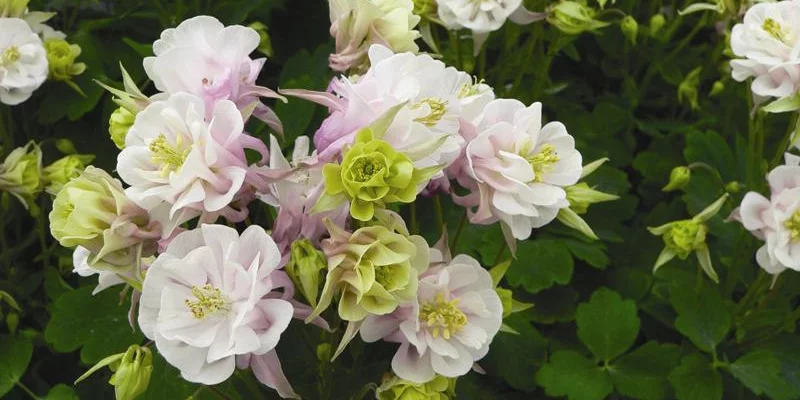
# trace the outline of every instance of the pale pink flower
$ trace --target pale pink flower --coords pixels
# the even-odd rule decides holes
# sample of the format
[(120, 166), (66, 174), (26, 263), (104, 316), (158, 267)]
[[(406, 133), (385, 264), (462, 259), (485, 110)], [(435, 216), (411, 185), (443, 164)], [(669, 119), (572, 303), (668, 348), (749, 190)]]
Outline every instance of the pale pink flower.
[(17, 105), (27, 100), (45, 81), (48, 75), (48, 62), (45, 49), (39, 36), (31, 30), (29, 26), (24, 20), (17, 18), (0, 18), (0, 103), (11, 105)]

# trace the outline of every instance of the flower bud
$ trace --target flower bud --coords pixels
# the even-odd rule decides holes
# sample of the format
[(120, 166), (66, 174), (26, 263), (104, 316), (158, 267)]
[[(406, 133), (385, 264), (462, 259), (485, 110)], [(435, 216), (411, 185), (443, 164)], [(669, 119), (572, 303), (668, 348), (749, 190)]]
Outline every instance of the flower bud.
[(700, 83), (700, 73), (703, 67), (702, 66), (694, 69), (688, 73), (678, 87), (678, 99), (680, 103), (688, 103), (692, 110), (699, 110), (698, 93), (698, 87)]
[(426, 383), (421, 384), (401, 379), (394, 375), (387, 375), (382, 383), (376, 390), (376, 396), (378, 400), (416, 400), (420, 399), (433, 400), (449, 400), (455, 398), (455, 387), (456, 379), (436, 375), (433, 380)]
[(147, 212), (139, 207), (126, 197), (121, 183), (102, 170), (89, 166), (80, 176), (66, 183), (53, 202), (53, 209), (49, 215), (51, 232), (63, 247), (83, 246), (90, 251), (89, 264), (96, 269), (115, 269), (132, 267), (140, 256), (144, 257), (154, 254), (157, 247), (156, 241), (161, 235), (159, 224), (150, 221)]
[(737, 181), (732, 181), (728, 183), (727, 183), (725, 187), (725, 191), (732, 194), (735, 194), (740, 192), (742, 188), (742, 185)]
[(286, 266), (285, 270), (312, 308), (316, 307), (320, 281), (322, 272), (327, 267), (327, 261), (323, 253), (315, 248), (311, 242), (307, 239), (303, 238), (295, 241), (291, 244), (290, 259)]
[(547, 16), (547, 21), (565, 34), (572, 35), (577, 35), (586, 31), (592, 31), (609, 25), (609, 22), (600, 21), (595, 19), (595, 10), (582, 3), (575, 1), (562, 1), (551, 8)]
[(27, 209), (32, 204), (35, 197), (41, 190), (43, 186), (41, 176), (42, 173), (41, 150), (38, 145), (33, 142), (30, 142), (24, 146), (14, 149), (6, 158), (0, 166), (0, 190), (8, 192), (18, 198)]
[(273, 56), (273, 48), (269, 34), (268, 29), (266, 25), (260, 22), (254, 22), (247, 26), (254, 30), (258, 33), (260, 38), (260, 42), (257, 50), (263, 54), (269, 57)]
[(29, 0), (0, 0), (0, 18), (18, 18), (23, 16), (26, 12)]
[(116, 400), (131, 400), (144, 393), (148, 386), (153, 368), (152, 361), (152, 354), (149, 348), (143, 346), (131, 345), (125, 353), (117, 365), (113, 364), (109, 367), (115, 371), (108, 382), (115, 387), (115, 392)]
[(128, 132), (134, 123), (136, 115), (124, 107), (120, 107), (111, 114), (109, 121), (109, 129), (110, 137), (118, 149), (124, 149), (125, 145), (125, 140)]
[(691, 179), (691, 171), (689, 167), (685, 166), (679, 166), (672, 169), (670, 175), (668, 184), (662, 188), (662, 191), (666, 192), (683, 189), (687, 186)]
[(638, 31), (638, 24), (636, 20), (631, 16), (627, 16), (623, 18), (620, 24), (621, 30), (623, 34), (633, 46), (636, 44)]
[(80, 175), (86, 165), (94, 159), (94, 155), (80, 155), (70, 154), (56, 161), (43, 169), (43, 176), (46, 183), (47, 181), (46, 191), (51, 194), (55, 194), (62, 189), (64, 185), (72, 179)]
[(65, 138), (56, 140), (56, 148), (64, 154), (73, 154), (78, 153), (72, 141)]
[(589, 206), (596, 203), (617, 200), (619, 196), (601, 192), (592, 188), (585, 182), (581, 182), (579, 183), (565, 188), (567, 195), (567, 199), (570, 205), (569, 208), (579, 214), (587, 213)]
[(72, 76), (80, 75), (85, 71), (86, 65), (81, 62), (76, 63), (75, 60), (81, 53), (81, 47), (75, 44), (70, 44), (62, 39), (53, 38), (45, 40), (44, 44), (47, 54), (49, 69), (49, 78), (58, 81), (66, 81), (71, 80)]
[(651, 17), (649, 25), (650, 35), (655, 35), (664, 26), (666, 22), (664, 14), (657, 14)]
[(713, 97), (723, 92), (725, 88), (725, 87), (724, 83), (720, 80), (718, 80), (713, 83), (712, 88), (709, 93), (709, 97)]

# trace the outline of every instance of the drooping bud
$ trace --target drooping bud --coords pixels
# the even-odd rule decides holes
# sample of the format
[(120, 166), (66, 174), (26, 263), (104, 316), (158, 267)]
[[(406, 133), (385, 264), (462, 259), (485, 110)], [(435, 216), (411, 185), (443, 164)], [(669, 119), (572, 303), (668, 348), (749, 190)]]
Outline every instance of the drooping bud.
[(668, 184), (663, 187), (662, 191), (666, 192), (683, 189), (687, 186), (691, 179), (691, 169), (686, 166), (677, 166), (671, 170)]
[(74, 382), (76, 384), (83, 380), (104, 367), (108, 366), (114, 373), (109, 380), (109, 383), (115, 387), (115, 396), (116, 400), (131, 400), (145, 392), (148, 387), (153, 368), (152, 359), (152, 354), (149, 348), (145, 346), (131, 345), (126, 352), (113, 355), (107, 357), (97, 363)]
[(609, 25), (609, 22), (600, 21), (595, 19), (595, 10), (580, 2), (566, 0), (568, 1), (562, 1), (550, 9), (547, 16), (547, 21), (552, 25), (564, 33), (570, 35), (576, 35), (588, 31), (592, 31)]
[(638, 31), (638, 23), (633, 17), (629, 15), (622, 19), (620, 23), (620, 27), (623, 34), (633, 46), (636, 44)]
[(387, 374), (382, 383), (376, 390), (376, 396), (378, 400), (417, 400), (421, 399), (432, 400), (449, 400), (455, 398), (455, 389), (456, 379), (444, 377), (439, 375), (435, 376), (433, 380), (421, 384), (401, 379), (393, 374)]
[(84, 169), (86, 165), (94, 159), (95, 155), (82, 155), (70, 154), (56, 161), (43, 169), (43, 176), (47, 185), (45, 189), (47, 192), (54, 195), (63, 188), (65, 184), (75, 177), (79, 176)]
[(327, 266), (327, 261), (323, 253), (314, 247), (312, 243), (307, 239), (303, 238), (295, 241), (291, 244), (290, 257), (285, 269), (287, 273), (298, 288), (303, 296), (311, 307), (316, 307), (322, 272)]
[(739, 193), (741, 191), (742, 187), (741, 183), (737, 181), (732, 181), (728, 183), (727, 183), (725, 187), (726, 192), (733, 194)]
[(712, 88), (709, 93), (709, 97), (713, 97), (718, 95), (724, 91), (725, 87), (725, 86), (723, 82), (724, 81), (718, 80), (713, 83)]
[(69, 81), (74, 76), (82, 74), (86, 70), (86, 65), (81, 62), (75, 62), (76, 58), (81, 54), (81, 48), (76, 44), (70, 44), (62, 39), (52, 38), (45, 41), (44, 45), (47, 52), (47, 56), (49, 69), (49, 78), (56, 81)]
[(124, 107), (118, 107), (111, 115), (109, 121), (109, 132), (111, 139), (119, 150), (125, 149), (125, 140), (128, 132), (133, 125), (136, 115)]
[(56, 196), (49, 218), (52, 235), (65, 247), (83, 246), (90, 251), (89, 263), (93, 268), (118, 270), (131, 268), (139, 258), (154, 255), (161, 232), (159, 224), (149, 220), (147, 212), (139, 207), (126, 197), (121, 183), (100, 169), (89, 166), (80, 176), (66, 183)]
[(653, 36), (657, 34), (665, 24), (666, 20), (664, 15), (659, 13), (660, 14), (653, 15), (650, 20), (649, 27), (650, 35)]
[(78, 153), (74, 145), (71, 140), (65, 138), (61, 138), (56, 141), (56, 148), (61, 152), (65, 154), (73, 154)]
[(268, 29), (266, 25), (260, 22), (254, 22), (247, 26), (255, 31), (259, 34), (260, 42), (257, 50), (263, 54), (269, 57), (273, 56), (273, 48), (269, 34)]
[(20, 200), (26, 208), (26, 209), (33, 204), (35, 198), (42, 189), (42, 155), (41, 150), (38, 145), (31, 141), (24, 146), (14, 149), (6, 158), (0, 166), (0, 191), (5, 191), (10, 193)]

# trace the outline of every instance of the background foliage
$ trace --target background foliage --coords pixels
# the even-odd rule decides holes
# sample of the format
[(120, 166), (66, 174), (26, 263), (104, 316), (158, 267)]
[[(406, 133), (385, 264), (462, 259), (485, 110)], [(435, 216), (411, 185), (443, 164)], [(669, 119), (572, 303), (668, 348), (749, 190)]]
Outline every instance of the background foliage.
[[(618, 201), (594, 205), (585, 217), (601, 240), (593, 242), (556, 222), (522, 243), (504, 281), (516, 298), (536, 305), (505, 320), (519, 335), (499, 333), (482, 365), (487, 375), (471, 374), (458, 380), (458, 399), (567, 397), (572, 400), (615, 399), (792, 399), (800, 396), (800, 339), (795, 332), (799, 315), (800, 277), (785, 272), (770, 291), (770, 278), (754, 264), (755, 240), (739, 225), (722, 221), (746, 190), (765, 190), (763, 174), (781, 158), (772, 153), (789, 125), (788, 117), (756, 115), (751, 123), (748, 86), (729, 79), (722, 17), (714, 13), (676, 14), (685, 1), (618, 0), (612, 7), (640, 21), (636, 46), (628, 42), (617, 25), (577, 36), (567, 36), (543, 22), (521, 27), (510, 23), (490, 36), (484, 56), (473, 58), (470, 38), (435, 29), (445, 61), (486, 80), (502, 96), (544, 103), (546, 117), (564, 122), (587, 161), (609, 156), (610, 161), (587, 179), (592, 187), (621, 196)], [(84, 98), (64, 85), (49, 84), (3, 119), (15, 140), (5, 151), (32, 139), (43, 143), (46, 165), (59, 157), (55, 140), (68, 137), (80, 153), (97, 154), (94, 164), (112, 171), (117, 152), (107, 134), (108, 117), (116, 106), (92, 79), (120, 87), (119, 62), (123, 63), (140, 85), (149, 88), (140, 63), (160, 31), (192, 16), (209, 13), (227, 24), (265, 23), (275, 49), (261, 76), (265, 87), (324, 89), (333, 75), (326, 65), (331, 49), (327, 4), (320, 0), (129, 0), (107, 1), (31, 1), (31, 9), (58, 11), (52, 24), (81, 46), (88, 70), (75, 80), (86, 93)], [(0, 272), (0, 288), (17, 300), (0, 303), (0, 394), (12, 400), (33, 397), (52, 399), (113, 397), (106, 370), (73, 387), (71, 383), (96, 361), (145, 340), (126, 323), (128, 307), (116, 289), (90, 295), (96, 280), (72, 274), (71, 254), (48, 237), (46, 218), (50, 205), (46, 195), (39, 198), (40, 215), (32, 217), (18, 202), (2, 197)], [(391, 345), (354, 343), (335, 365), (326, 361), (324, 343), (335, 342), (333, 335), (293, 323), (278, 347), (289, 379), (307, 399), (359, 399), (368, 383), (379, 381), (395, 348)], [(673, 261), (652, 275), (651, 268), (664, 243), (645, 228), (694, 215), (725, 192), (726, 184), (734, 199), (710, 223), (709, 247), (721, 282), (716, 285), (703, 276), (694, 258)], [(177, 378), (179, 374), (158, 356), (146, 399), (211, 398), (269, 398), (274, 393), (261, 387), (249, 373), (238, 372), (228, 383), (205, 389)], [(489, 267), (508, 257), (499, 227), (468, 226), (453, 238), (459, 253), (469, 253)], [(288, 132), (281, 143), (288, 146), (300, 134), (312, 134), (327, 111), (306, 102), (295, 100), (275, 106)], [(692, 180), (684, 192), (661, 192), (672, 167), (701, 162), (709, 167), (693, 170)], [(416, 208), (419, 221), (434, 221), (433, 202), (422, 198)], [(448, 226), (455, 229), (464, 211), (444, 200)], [(434, 224), (421, 224), (422, 232), (432, 244), (438, 236)], [(526, 1), (528, 9), (541, 10), (554, 2)], [(266, 127), (253, 123), (250, 132), (267, 139)], [(648, 22), (662, 12), (667, 21), (658, 29)]]

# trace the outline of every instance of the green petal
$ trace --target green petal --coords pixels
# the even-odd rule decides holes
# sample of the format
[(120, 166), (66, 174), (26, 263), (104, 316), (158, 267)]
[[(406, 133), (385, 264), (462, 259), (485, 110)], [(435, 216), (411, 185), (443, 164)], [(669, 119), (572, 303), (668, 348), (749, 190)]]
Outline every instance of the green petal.
[(357, 198), (352, 200), (350, 207), (350, 213), (352, 217), (358, 220), (363, 221), (367, 221), (371, 220), (374, 214), (374, 207), (372, 202), (363, 201), (363, 200)]

